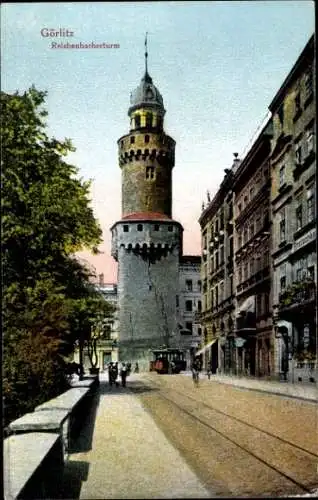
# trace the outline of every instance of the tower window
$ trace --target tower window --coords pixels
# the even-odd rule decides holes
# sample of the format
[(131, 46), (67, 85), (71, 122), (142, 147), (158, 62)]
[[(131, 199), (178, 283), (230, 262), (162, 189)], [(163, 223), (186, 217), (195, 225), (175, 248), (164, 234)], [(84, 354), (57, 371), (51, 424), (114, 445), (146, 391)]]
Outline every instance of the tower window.
[(157, 126), (158, 128), (162, 128), (163, 122), (162, 118), (163, 117), (159, 116), (157, 118)]
[(143, 225), (142, 224), (138, 224), (137, 226), (137, 230), (139, 231), (143, 231)]
[(130, 138), (130, 142), (131, 144), (135, 143), (135, 136), (131, 136)]
[(145, 135), (145, 143), (149, 143), (150, 138), (149, 135)]
[(153, 116), (152, 113), (147, 113), (146, 116), (146, 127), (152, 127)]
[(157, 231), (159, 231), (159, 224), (155, 224), (154, 226), (154, 230)]
[(155, 168), (151, 166), (147, 166), (149, 167), (146, 167), (146, 179), (154, 179), (155, 175)]
[(138, 115), (135, 115), (135, 125), (136, 129), (138, 127), (140, 127), (140, 115), (136, 114)]
[(129, 232), (129, 226), (128, 225), (124, 225), (123, 227), (123, 231), (125, 232)]
[(173, 226), (171, 225), (168, 226), (168, 231), (171, 232), (173, 231)]

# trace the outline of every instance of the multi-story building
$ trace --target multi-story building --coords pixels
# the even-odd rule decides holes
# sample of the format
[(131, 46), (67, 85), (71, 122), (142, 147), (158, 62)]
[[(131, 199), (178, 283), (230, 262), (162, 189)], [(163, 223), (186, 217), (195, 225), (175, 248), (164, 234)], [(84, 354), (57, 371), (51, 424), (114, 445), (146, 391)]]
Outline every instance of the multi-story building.
[(208, 203), (201, 215), (199, 221), (201, 227), (202, 241), (202, 262), (201, 269), (202, 291), (202, 302), (201, 324), (203, 333), (200, 351), (196, 354), (202, 354), (203, 360), (203, 365), (206, 369), (210, 368), (212, 373), (221, 372), (230, 372), (232, 363), (231, 354), (232, 350), (234, 318), (233, 312), (234, 308), (233, 255), (233, 196), (232, 189), (233, 177), (240, 161), (236, 154), (232, 169), (226, 170), (226, 174), (219, 189), (212, 200), (208, 199)]
[[(114, 306), (115, 311), (110, 319), (105, 326), (103, 336), (97, 340), (96, 348), (97, 360), (97, 366), (100, 370), (105, 369), (109, 362), (113, 361), (118, 361), (118, 301), (117, 284), (111, 283), (105, 283), (103, 274), (100, 274), (97, 280), (93, 282), (95, 289), (104, 295), (105, 300)], [(87, 345), (84, 345), (83, 356), (83, 362), (84, 370), (88, 371), (91, 366), (91, 363), (89, 358)], [(74, 361), (79, 363), (79, 349), (77, 348), (74, 353)]]
[(267, 376), (271, 374), (273, 369), (273, 352), (274, 348), (272, 336), (271, 301), (270, 256), (270, 172), (269, 160), (271, 147), (270, 141), (272, 134), (272, 122), (269, 120), (239, 166), (233, 182), (234, 200), (234, 224), (235, 284), (236, 307), (235, 334), (235, 373), (255, 376)]
[(271, 171), (272, 181), (271, 198), (273, 225), (272, 254), (273, 266), (273, 302), (277, 342), (276, 357), (276, 371), (285, 375), (290, 380), (315, 380), (314, 369), (317, 364), (317, 314), (316, 293), (317, 277), (316, 198), (316, 147), (315, 140), (316, 120), (314, 35), (312, 36), (268, 108), (273, 114), (273, 134), (271, 156)]
[(190, 368), (191, 361), (200, 345), (201, 339), (201, 333), (200, 316), (202, 308), (201, 301), (201, 280), (200, 275), (201, 257), (193, 255), (185, 255), (180, 258), (179, 269), (179, 292), (176, 298), (178, 324), (180, 339), (179, 348), (183, 350), (185, 354), (188, 368)]

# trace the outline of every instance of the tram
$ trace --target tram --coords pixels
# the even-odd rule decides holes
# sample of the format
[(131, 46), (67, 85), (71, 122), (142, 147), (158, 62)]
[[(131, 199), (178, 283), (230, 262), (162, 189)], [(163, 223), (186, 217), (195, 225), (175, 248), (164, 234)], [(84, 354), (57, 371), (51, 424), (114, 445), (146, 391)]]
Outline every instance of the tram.
[(152, 350), (153, 359), (150, 363), (150, 371), (155, 371), (160, 374), (175, 373), (179, 373), (181, 371), (186, 369), (186, 362), (183, 351), (179, 349), (173, 348), (164, 348), (160, 349)]

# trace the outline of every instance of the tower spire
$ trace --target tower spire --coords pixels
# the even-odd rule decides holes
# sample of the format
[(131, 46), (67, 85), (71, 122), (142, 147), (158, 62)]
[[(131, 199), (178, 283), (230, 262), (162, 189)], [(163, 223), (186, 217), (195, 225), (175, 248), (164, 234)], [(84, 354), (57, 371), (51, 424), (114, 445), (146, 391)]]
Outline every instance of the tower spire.
[(148, 76), (148, 57), (147, 44), (147, 40), (148, 32), (146, 32), (145, 39), (145, 76)]

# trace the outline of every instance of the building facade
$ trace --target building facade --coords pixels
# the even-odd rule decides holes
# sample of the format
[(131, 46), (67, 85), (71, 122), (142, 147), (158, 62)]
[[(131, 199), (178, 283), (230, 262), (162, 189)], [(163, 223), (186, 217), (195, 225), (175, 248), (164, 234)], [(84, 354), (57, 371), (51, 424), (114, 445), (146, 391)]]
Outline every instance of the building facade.
[[(114, 362), (118, 361), (118, 333), (119, 329), (118, 314), (118, 301), (117, 284), (111, 283), (104, 283), (104, 278), (102, 274), (98, 276), (98, 280), (94, 282), (94, 287), (102, 294), (106, 301), (110, 303), (114, 306), (115, 310), (106, 328), (102, 339), (98, 339), (96, 351), (97, 357), (97, 367), (101, 370), (105, 370), (109, 362)], [(89, 357), (87, 349), (87, 345), (84, 345), (83, 356), (83, 363), (84, 371), (88, 372), (91, 367), (91, 363)], [(79, 349), (77, 348), (74, 353), (74, 361), (78, 363), (80, 362)]]
[(118, 262), (119, 344), (120, 359), (132, 362), (138, 362), (141, 369), (148, 369), (152, 349), (164, 346), (178, 344), (176, 298), (179, 292), (179, 260), (182, 253), (182, 225), (172, 218), (172, 171), (175, 161), (175, 141), (164, 132), (164, 119), (165, 111), (162, 97), (148, 73), (146, 52), (146, 64), (145, 73), (139, 86), (131, 95), (128, 113), (130, 121), (130, 132), (118, 139), (119, 157), (119, 164), (122, 174), (122, 218), (112, 226), (112, 255)]
[(179, 292), (176, 298), (177, 315), (179, 342), (179, 348), (184, 351), (187, 363), (188, 370), (191, 365), (191, 361), (200, 346), (202, 329), (200, 323), (200, 315), (202, 310), (201, 295), (201, 279), (200, 275), (201, 261), (201, 256), (185, 255), (180, 257), (179, 270)]
[(208, 202), (201, 215), (199, 220), (202, 236), (202, 262), (201, 269), (202, 291), (202, 311), (201, 315), (202, 337), (201, 348), (198, 353), (202, 358), (204, 368), (209, 369), (214, 373), (231, 372), (233, 362), (231, 358), (233, 354), (234, 322), (234, 294), (233, 255), (234, 251), (233, 242), (233, 193), (232, 189), (233, 177), (240, 162), (236, 155), (232, 168), (227, 170), (223, 181), (212, 201), (208, 198)]
[(235, 295), (236, 299), (235, 326), (235, 373), (254, 376), (270, 376), (273, 371), (274, 346), (272, 336), (271, 285), (270, 260), (271, 238), (270, 209), (270, 168), (269, 161), (271, 148), (272, 124), (271, 119), (265, 126), (241, 163), (236, 173), (233, 184), (234, 198), (234, 213)]
[(273, 100), (270, 107), (273, 117), (273, 135), (271, 153), (271, 172), (272, 178), (271, 201), (273, 225), (272, 253), (273, 271), (273, 302), (276, 339), (276, 372), (293, 381), (317, 379), (317, 315), (316, 292), (317, 283), (316, 190), (316, 144), (315, 140), (316, 122), (315, 75), (314, 35), (312, 36)]

